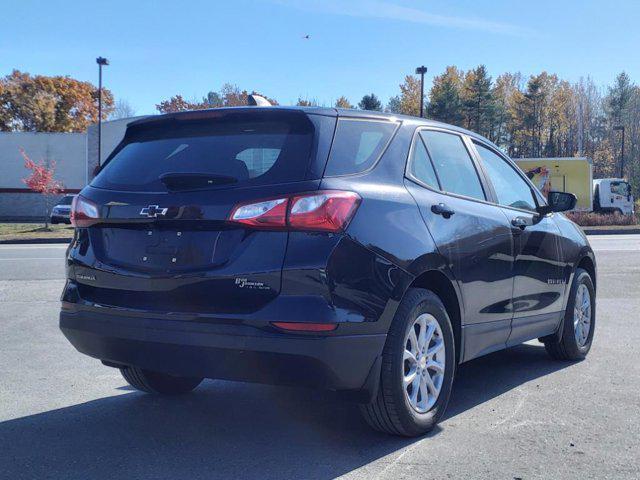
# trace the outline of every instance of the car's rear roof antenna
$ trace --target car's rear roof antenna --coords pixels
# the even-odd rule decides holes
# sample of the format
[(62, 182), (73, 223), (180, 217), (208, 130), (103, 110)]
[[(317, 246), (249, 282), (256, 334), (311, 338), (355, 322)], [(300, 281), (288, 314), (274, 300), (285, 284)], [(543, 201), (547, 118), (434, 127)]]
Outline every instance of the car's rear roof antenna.
[(249, 106), (272, 106), (272, 104), (265, 98), (259, 95), (253, 94), (249, 94), (248, 97), (247, 102)]

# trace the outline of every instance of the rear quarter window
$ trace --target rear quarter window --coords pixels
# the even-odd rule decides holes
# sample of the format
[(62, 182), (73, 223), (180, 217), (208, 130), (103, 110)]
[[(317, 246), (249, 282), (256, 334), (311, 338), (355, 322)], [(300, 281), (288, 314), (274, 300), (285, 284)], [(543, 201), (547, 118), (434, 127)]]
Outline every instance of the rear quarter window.
[(391, 139), (399, 124), (394, 122), (350, 119), (340, 119), (337, 124), (335, 136), (324, 176), (337, 176), (353, 174), (365, 171), (373, 166), (384, 151)]

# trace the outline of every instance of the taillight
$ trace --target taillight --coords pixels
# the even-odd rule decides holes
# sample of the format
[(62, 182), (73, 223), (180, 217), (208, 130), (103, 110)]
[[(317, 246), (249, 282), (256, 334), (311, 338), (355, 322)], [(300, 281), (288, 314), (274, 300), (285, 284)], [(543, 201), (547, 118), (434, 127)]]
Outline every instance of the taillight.
[(236, 206), (231, 213), (229, 220), (238, 223), (260, 228), (282, 228), (286, 227), (286, 221), (288, 198), (279, 198), (261, 201), (256, 203), (242, 204)]
[(279, 229), (337, 232), (345, 229), (357, 209), (361, 199), (357, 193), (346, 191), (320, 191), (317, 192), (263, 200), (244, 204), (237, 205), (230, 214), (229, 221), (246, 225), (256, 228)]
[(70, 217), (71, 223), (74, 227), (82, 228), (91, 226), (99, 221), (99, 210), (97, 205), (85, 198), (79, 195), (73, 198)]
[(359, 195), (353, 192), (341, 191), (327, 191), (291, 197), (288, 220), (290, 228), (298, 230), (312, 230), (334, 232), (344, 229), (348, 224), (359, 204), (360, 200)]

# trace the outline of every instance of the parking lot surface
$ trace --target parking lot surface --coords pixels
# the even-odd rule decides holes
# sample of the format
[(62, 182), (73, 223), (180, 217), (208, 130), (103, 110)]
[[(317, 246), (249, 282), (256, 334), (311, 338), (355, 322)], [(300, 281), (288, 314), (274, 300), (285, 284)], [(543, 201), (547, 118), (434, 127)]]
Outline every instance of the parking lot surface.
[(464, 364), (459, 369), (446, 418), (432, 434), (420, 439), (395, 438), (372, 432), (361, 419), (356, 406), (339, 402), (331, 393), (220, 381), (207, 381), (192, 394), (166, 399), (131, 391), (117, 371), (76, 352), (57, 329), (58, 300), (64, 281), (64, 245), (0, 245), (0, 477), (9, 479), (30, 478), (99, 479), (302, 478), (399, 479), (489, 478), (638, 479), (640, 472), (640, 235), (590, 236), (598, 261), (598, 295), (596, 337), (588, 359), (577, 364), (549, 360), (541, 344), (533, 342)]

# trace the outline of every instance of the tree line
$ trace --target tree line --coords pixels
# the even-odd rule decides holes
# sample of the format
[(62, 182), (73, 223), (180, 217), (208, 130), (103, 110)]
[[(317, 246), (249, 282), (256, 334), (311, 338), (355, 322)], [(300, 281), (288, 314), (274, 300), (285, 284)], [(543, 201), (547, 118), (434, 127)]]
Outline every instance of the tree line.
[[(432, 84), (425, 93), (424, 116), (470, 129), (490, 139), (512, 157), (586, 156), (593, 158), (595, 177), (619, 176), (622, 153), (622, 126), (625, 134), (624, 175), (630, 179), (636, 197), (640, 192), (640, 89), (624, 71), (616, 77), (611, 85), (603, 88), (587, 77), (572, 83), (546, 72), (526, 77), (519, 73), (503, 73), (494, 79), (483, 64), (466, 72), (452, 65), (435, 77)], [(64, 132), (83, 131), (98, 119), (97, 102), (97, 88), (89, 82), (82, 82), (66, 76), (35, 76), (15, 70), (0, 80), (0, 131), (51, 131)], [(342, 95), (331, 104), (336, 107), (420, 115), (420, 79), (413, 75), (407, 75), (399, 86), (398, 94), (390, 98), (386, 105), (373, 93), (366, 94), (355, 104)], [(260, 92), (244, 90), (228, 83), (198, 99), (187, 100), (178, 94), (155, 105), (160, 113), (199, 109), (246, 105), (249, 94), (260, 94), (276, 106), (278, 101)], [(115, 101), (110, 91), (103, 88), (103, 118), (122, 118), (136, 114), (124, 99)], [(320, 104), (316, 99), (298, 98), (296, 105), (315, 106)]]
[[(489, 74), (485, 66), (481, 65), (466, 72), (452, 65), (435, 77), (431, 86), (425, 93), (424, 117), (470, 129), (490, 139), (512, 157), (539, 157), (586, 156), (593, 160), (595, 177), (614, 177), (620, 175), (620, 165), (624, 163), (623, 176), (629, 178), (636, 196), (640, 193), (640, 87), (634, 84), (626, 73), (619, 73), (611, 86), (601, 88), (590, 78), (583, 78), (573, 83), (560, 79), (557, 75), (544, 72), (525, 78), (521, 73), (503, 73), (494, 79)], [(338, 108), (354, 108), (420, 116), (420, 78), (408, 74), (399, 86), (399, 93), (389, 99), (385, 106), (375, 93), (365, 94), (358, 103), (353, 103), (345, 96), (340, 96), (332, 105)], [(184, 110), (246, 105), (248, 92), (230, 84), (224, 84), (220, 91), (212, 91), (200, 100), (186, 101), (179, 95), (157, 104), (157, 110), (162, 113)], [(296, 106), (323, 106), (316, 99), (298, 98)], [(625, 134), (624, 162), (622, 160), (622, 126)], [(272, 104), (277, 105), (277, 101), (269, 98)]]

